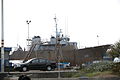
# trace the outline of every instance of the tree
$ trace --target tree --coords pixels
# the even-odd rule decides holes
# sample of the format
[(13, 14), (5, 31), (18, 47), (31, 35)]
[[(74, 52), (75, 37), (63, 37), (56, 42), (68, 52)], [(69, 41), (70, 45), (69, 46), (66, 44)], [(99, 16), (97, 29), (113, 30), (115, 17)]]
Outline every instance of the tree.
[(111, 47), (107, 52), (113, 57), (111, 58), (119, 57), (120, 55), (120, 40), (113, 45)]

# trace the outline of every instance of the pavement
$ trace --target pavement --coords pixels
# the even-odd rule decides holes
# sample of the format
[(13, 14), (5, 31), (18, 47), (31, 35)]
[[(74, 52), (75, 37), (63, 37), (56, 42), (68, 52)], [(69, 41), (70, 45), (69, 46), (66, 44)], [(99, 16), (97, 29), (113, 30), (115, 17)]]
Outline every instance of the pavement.
[[(79, 78), (31, 78), (31, 80), (79, 80)], [(3, 80), (18, 80), (19, 77), (11, 77), (7, 78), (7, 77)]]
[[(120, 78), (114, 77), (110, 78), (31, 78), (31, 80), (120, 80)], [(18, 80), (18, 77), (13, 77), (11, 78), (6, 78), (3, 80)]]

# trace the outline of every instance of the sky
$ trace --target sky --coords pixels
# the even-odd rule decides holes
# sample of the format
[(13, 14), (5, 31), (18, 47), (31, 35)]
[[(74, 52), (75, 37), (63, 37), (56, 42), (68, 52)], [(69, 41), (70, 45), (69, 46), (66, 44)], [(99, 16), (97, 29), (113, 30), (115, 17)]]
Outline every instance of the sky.
[[(55, 22), (53, 18), (56, 16), (57, 17), (58, 29), (62, 29), (63, 34), (67, 35), (70, 37), (70, 41), (73, 42), (77, 42), (79, 48), (87, 47), (91, 47), (100, 45), (113, 44), (117, 41), (120, 40), (120, 0), (4, 0), (4, 34), (5, 46), (8, 47), (16, 47), (18, 43), (22, 48), (26, 47), (27, 43), (26, 38), (27, 40), (28, 34), (28, 26), (26, 22), (26, 20), (31, 20), (31, 22), (29, 25), (29, 34), (31, 39), (34, 36), (41, 36), (41, 39), (45, 41), (50, 39), (51, 35), (55, 35)], [(1, 25), (1, 21), (0, 19), (0, 23)]]

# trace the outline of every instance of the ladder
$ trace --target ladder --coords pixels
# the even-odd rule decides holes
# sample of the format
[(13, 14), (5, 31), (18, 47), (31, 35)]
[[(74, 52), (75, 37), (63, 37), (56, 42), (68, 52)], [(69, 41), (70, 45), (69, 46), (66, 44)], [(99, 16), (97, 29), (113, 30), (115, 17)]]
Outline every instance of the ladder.
[(27, 59), (28, 58), (29, 58), (34, 49), (36, 45), (37, 44), (35, 44), (31, 46), (30, 49), (26, 55), (23, 61), (24, 63)]

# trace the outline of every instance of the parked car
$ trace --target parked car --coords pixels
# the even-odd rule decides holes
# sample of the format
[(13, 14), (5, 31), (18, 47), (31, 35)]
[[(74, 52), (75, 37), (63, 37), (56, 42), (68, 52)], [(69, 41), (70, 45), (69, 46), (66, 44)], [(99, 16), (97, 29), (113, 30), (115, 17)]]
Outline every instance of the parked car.
[(48, 71), (55, 70), (55, 69), (57, 66), (55, 61), (51, 61), (46, 59), (37, 58), (33, 58), (23, 63), (16, 64), (14, 65), (14, 69), (20, 71), (25, 71), (23, 72), (30, 70), (47, 70)]

